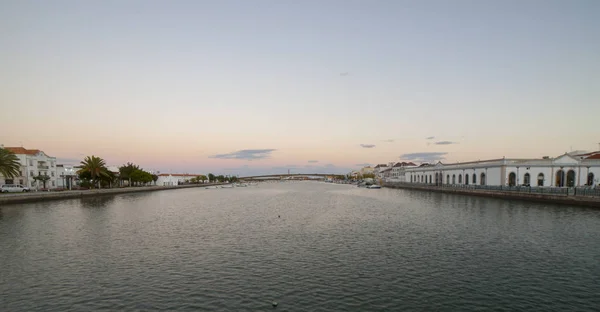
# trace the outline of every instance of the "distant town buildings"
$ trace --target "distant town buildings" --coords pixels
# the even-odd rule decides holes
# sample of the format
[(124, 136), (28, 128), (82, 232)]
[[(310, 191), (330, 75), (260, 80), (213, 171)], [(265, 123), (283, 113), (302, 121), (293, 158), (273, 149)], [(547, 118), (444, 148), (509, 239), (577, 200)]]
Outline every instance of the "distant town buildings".
[(461, 185), (526, 186), (555, 187), (593, 187), (598, 185), (600, 176), (600, 151), (594, 152), (586, 152), (576, 151), (553, 158), (547, 157), (535, 159), (504, 158), (457, 163), (452, 164), (439, 162), (432, 164), (424, 163), (418, 166), (413, 163), (396, 163), (391, 168), (385, 164), (376, 166), (377, 177), (383, 180), (391, 182), (403, 182), (438, 185), (444, 184)]
[[(163, 186), (176, 186), (180, 184), (189, 183), (191, 179), (195, 178), (199, 176), (203, 176), (200, 174), (178, 174), (162, 173), (164, 174), (159, 174), (156, 183), (156, 185)], [(209, 182), (207, 181), (203, 181), (203, 183)]]

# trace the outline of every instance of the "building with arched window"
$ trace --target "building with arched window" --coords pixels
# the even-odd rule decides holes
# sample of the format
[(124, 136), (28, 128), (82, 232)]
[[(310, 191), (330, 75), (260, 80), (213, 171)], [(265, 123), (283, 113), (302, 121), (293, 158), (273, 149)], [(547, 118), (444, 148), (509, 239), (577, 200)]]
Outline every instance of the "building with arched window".
[(586, 153), (565, 153), (565, 154), (554, 158), (546, 157), (535, 159), (505, 158), (457, 163), (444, 163), (428, 164), (402, 167), (398, 168), (398, 180), (407, 181), (421, 181), (421, 183), (441, 184), (507, 186), (573, 187), (598, 186), (600, 174), (600, 152)]

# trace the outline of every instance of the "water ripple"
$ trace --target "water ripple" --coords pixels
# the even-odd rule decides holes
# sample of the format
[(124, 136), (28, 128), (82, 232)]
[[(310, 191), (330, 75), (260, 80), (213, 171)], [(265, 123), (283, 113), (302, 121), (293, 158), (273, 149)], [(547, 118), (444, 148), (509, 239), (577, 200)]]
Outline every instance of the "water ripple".
[(596, 311), (600, 303), (600, 212), (595, 210), (453, 195), (387, 189), (369, 190), (349, 186), (306, 182), (263, 185), (240, 189), (193, 189), (30, 204), (0, 208), (0, 311), (271, 311), (273, 299), (279, 302), (278, 311)]

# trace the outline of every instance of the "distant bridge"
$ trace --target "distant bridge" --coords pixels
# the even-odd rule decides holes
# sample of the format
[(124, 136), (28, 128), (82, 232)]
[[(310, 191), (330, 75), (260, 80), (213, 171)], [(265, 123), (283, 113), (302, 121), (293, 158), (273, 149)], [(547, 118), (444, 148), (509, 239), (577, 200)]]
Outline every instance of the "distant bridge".
[(306, 178), (315, 177), (324, 178), (333, 176), (337, 175), (341, 175), (339, 174), (329, 174), (315, 173), (313, 174), (279, 174), (263, 175), (253, 176), (239, 177), (239, 179), (244, 180), (242, 179), (249, 180), (255, 179), (266, 180), (277, 180), (285, 178)]

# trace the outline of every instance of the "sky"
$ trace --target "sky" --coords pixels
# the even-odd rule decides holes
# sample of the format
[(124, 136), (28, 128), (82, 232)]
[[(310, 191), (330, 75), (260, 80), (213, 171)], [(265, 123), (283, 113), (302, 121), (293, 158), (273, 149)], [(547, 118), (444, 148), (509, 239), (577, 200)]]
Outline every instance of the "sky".
[(87, 155), (100, 156), (113, 166), (132, 161), (146, 169), (177, 173), (213, 173), (246, 175), (284, 172), (345, 173), (364, 165), (406, 160), (452, 162), (494, 158), (556, 156), (572, 150), (599, 150), (600, 135), (600, 1), (594, 0), (414, 0), (363, 1), (351, 0), (155, 1), (151, 0), (53, 1), (1, 0), (0, 13), (0, 145), (40, 149), (64, 162), (77, 162)]

